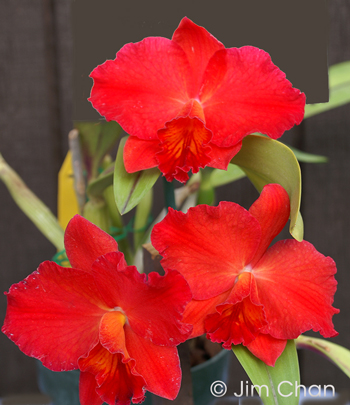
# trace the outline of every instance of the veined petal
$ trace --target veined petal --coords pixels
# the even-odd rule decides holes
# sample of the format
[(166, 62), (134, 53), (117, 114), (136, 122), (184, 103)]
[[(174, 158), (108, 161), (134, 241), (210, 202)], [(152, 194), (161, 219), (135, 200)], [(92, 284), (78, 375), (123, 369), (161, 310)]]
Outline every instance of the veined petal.
[(216, 307), (217, 313), (208, 316), (205, 321), (205, 328), (209, 339), (214, 342), (223, 342), (223, 348), (230, 350), (232, 344), (241, 344), (248, 345), (258, 336), (260, 332), (267, 324), (263, 307), (260, 303), (258, 297), (257, 290), (254, 278), (251, 273), (245, 272), (238, 275), (238, 280), (226, 302)]
[(149, 37), (140, 42), (127, 44), (118, 52), (115, 60), (109, 60), (94, 69), (90, 76), (95, 81), (91, 92), (91, 96), (89, 100), (102, 116), (105, 116), (107, 120), (116, 120), (128, 134), (144, 139), (156, 139), (158, 130), (163, 127), (165, 123), (177, 116), (182, 107), (189, 99), (187, 88), (187, 83), (191, 83), (192, 72), (185, 53), (180, 46), (168, 39), (159, 37)]
[(288, 220), (290, 213), (290, 205), (289, 196), (282, 186), (278, 184), (268, 184), (263, 189), (259, 197), (250, 208), (249, 212), (258, 220), (261, 227), (262, 233), (261, 241), (259, 247), (251, 264), (253, 266), (261, 257), (265, 252), (275, 237), (281, 232)]
[(293, 240), (284, 240), (277, 243), (270, 248), (255, 266), (252, 271), (256, 280), (260, 300), (264, 307), (269, 327), (264, 331), (279, 339), (295, 339), (302, 333), (311, 329), (318, 331), (325, 337), (337, 336), (332, 323), (332, 316), (340, 311), (332, 307), (333, 299), (337, 283), (333, 276), (336, 272), (335, 262), (329, 257), (325, 257), (306, 241), (300, 242)]
[(158, 162), (156, 158), (156, 155), (161, 149), (159, 140), (146, 140), (140, 139), (134, 136), (130, 136), (127, 140), (124, 147), (123, 156), (125, 168), (128, 173), (133, 173), (138, 171), (143, 170), (149, 169), (157, 166)]
[(232, 288), (238, 273), (251, 261), (260, 242), (261, 232), (258, 221), (243, 208), (233, 202), (221, 202), (217, 208), (204, 205), (197, 206), (188, 210), (187, 215), (170, 209), (164, 220), (154, 226), (151, 237), (152, 244), (163, 257), (162, 262), (163, 267), (178, 270), (190, 285), (194, 299), (202, 300), (214, 297)]
[(216, 312), (216, 306), (225, 302), (231, 291), (227, 291), (217, 296), (206, 300), (191, 300), (189, 304), (186, 307), (183, 318), (183, 322), (193, 325), (193, 329), (191, 334), (188, 338), (193, 338), (205, 334), (205, 327), (204, 323), (207, 316)]
[(115, 252), (101, 257), (93, 264), (93, 273), (97, 284), (106, 302), (115, 307), (120, 307), (127, 317), (127, 321), (134, 332), (156, 344), (174, 346), (186, 340), (192, 331), (192, 327), (182, 323), (182, 318), (185, 307), (192, 297), (188, 284), (177, 271), (169, 271), (164, 277), (154, 272), (149, 274), (147, 281), (145, 274), (140, 274), (134, 266), (129, 266), (125, 268), (118, 267), (118, 257)]
[(78, 214), (71, 219), (66, 228), (64, 240), (67, 256), (72, 267), (91, 272), (92, 263), (100, 256), (110, 252), (114, 252), (118, 251), (118, 244), (112, 237), (92, 223)]
[(285, 74), (273, 64), (269, 55), (264, 51), (251, 46), (220, 50), (215, 53), (211, 59), (204, 75), (203, 85), (200, 96), (200, 100), (203, 105), (207, 126), (213, 133), (212, 142), (220, 146), (231, 146), (242, 140), (244, 136), (256, 132), (260, 132), (274, 139), (280, 137), (284, 132), (302, 121), (304, 115), (305, 95), (298, 90), (293, 88), (290, 82), (285, 78)]
[(74, 269), (60, 267), (55, 262), (43, 262), (38, 269), (23, 281), (12, 286), (7, 294), (8, 302), (7, 313), (2, 331), (26, 354), (41, 360), (45, 367), (55, 371), (60, 371), (76, 369), (78, 358), (86, 353), (97, 344), (99, 324), (101, 318), (108, 309), (95, 286), (92, 276), (86, 272)]
[(80, 372), (79, 385), (79, 399), (81, 405), (102, 405), (104, 401), (101, 398), (96, 391), (97, 385), (96, 380), (94, 375), (88, 372)]
[(269, 335), (263, 334), (259, 334), (251, 343), (246, 346), (251, 352), (251, 353), (257, 357), (269, 366), (274, 366), (277, 359), (282, 353), (286, 346), (287, 340), (276, 339)]
[(181, 383), (181, 371), (177, 348), (173, 347), (158, 346), (134, 333), (130, 327), (126, 324), (125, 331), (127, 345), (130, 356), (136, 361), (135, 370), (142, 375), (146, 382), (146, 389), (156, 395), (172, 400), (176, 397), (179, 391)]
[(191, 67), (193, 75), (192, 79), (193, 97), (198, 95), (202, 82), (204, 73), (210, 59), (217, 50), (224, 49), (224, 45), (220, 42), (204, 28), (195, 24), (185, 16), (181, 21), (179, 26), (173, 34), (172, 41), (177, 43), (185, 52)]
[[(144, 400), (145, 388), (145, 379), (135, 371), (135, 360), (131, 359), (125, 360), (121, 353), (113, 354), (100, 345), (97, 346), (91, 350), (87, 357), (83, 357), (79, 359), (79, 367), (81, 371), (90, 373), (95, 376), (97, 386), (96, 391), (101, 398), (110, 405), (130, 405), (132, 400), (134, 404), (140, 403)], [(89, 378), (85, 383), (91, 383), (91, 378)], [(87, 389), (92, 389), (91, 386)]]
[(180, 117), (166, 123), (165, 128), (158, 131), (158, 137), (160, 141), (161, 151), (157, 153), (156, 158), (159, 164), (159, 168), (168, 181), (172, 181), (174, 178), (181, 182), (186, 182), (189, 177), (187, 173), (190, 169), (194, 173), (198, 172), (200, 168), (204, 167), (212, 160), (209, 156), (211, 149), (208, 145), (212, 137), (212, 133), (208, 130), (200, 119), (187, 117)]

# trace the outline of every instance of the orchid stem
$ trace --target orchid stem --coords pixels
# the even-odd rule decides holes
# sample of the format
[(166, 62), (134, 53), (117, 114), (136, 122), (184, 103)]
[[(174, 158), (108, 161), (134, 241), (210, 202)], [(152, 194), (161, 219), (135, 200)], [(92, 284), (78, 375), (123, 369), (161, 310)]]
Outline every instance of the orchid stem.
[(174, 183), (172, 182), (168, 182), (163, 176), (163, 181), (165, 206), (168, 211), (168, 209), (169, 207), (175, 209), (176, 209), (175, 198), (174, 187)]
[(78, 202), (80, 213), (82, 213), (86, 202), (86, 185), (83, 172), (83, 159), (80, 144), (79, 133), (77, 129), (74, 129), (69, 132), (68, 138), (69, 142), (69, 146), (72, 156), (72, 162), (74, 177), (74, 187), (76, 194)]
[(59, 251), (64, 249), (64, 232), (57, 219), (46, 205), (30, 190), (19, 176), (6, 162), (0, 153), (0, 180), (2, 180), (8, 189), (13, 199), (23, 212), (34, 224), (42, 233)]

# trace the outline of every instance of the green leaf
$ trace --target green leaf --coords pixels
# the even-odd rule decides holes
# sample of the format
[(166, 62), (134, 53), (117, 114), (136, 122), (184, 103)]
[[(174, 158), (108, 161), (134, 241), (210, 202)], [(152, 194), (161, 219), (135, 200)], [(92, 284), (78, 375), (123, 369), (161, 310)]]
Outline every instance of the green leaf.
[[(296, 385), (300, 385), (300, 380), (298, 360), (295, 344), (293, 340), (289, 340), (281, 356), (278, 358), (274, 367), (268, 366), (263, 362), (252, 354), (247, 348), (242, 345), (233, 345), (232, 349), (236, 356), (248, 375), (254, 385), (258, 388), (257, 391), (262, 400), (265, 405), (297, 405), (299, 402), (299, 390), (295, 394), (295, 389)], [(257, 386), (261, 387), (260, 390)]]
[(88, 173), (88, 178), (96, 178), (98, 174), (98, 170), (104, 157), (116, 144), (122, 133), (122, 130), (118, 123), (114, 122), (98, 121), (100, 122), (75, 122), (74, 125), (78, 130), (81, 141), (82, 150), (84, 158), (84, 162)]
[(329, 158), (325, 156), (308, 153), (307, 153), (296, 148), (292, 147), (288, 145), (288, 147), (292, 150), (296, 157), (299, 162), (306, 163), (327, 163)]
[(318, 353), (326, 357), (336, 365), (350, 378), (350, 350), (334, 343), (321, 339), (300, 335), (296, 340), (296, 344), (298, 349), (303, 348), (309, 349)]
[(57, 219), (50, 210), (26, 185), (16, 172), (11, 168), (0, 154), (0, 178), (6, 186), (13, 199), (22, 211), (51, 243), (60, 251), (64, 249), (64, 232)]
[(301, 174), (299, 164), (292, 150), (282, 143), (264, 136), (250, 135), (244, 138), (242, 148), (238, 154), (231, 160), (231, 163), (238, 165), (246, 174), (260, 193), (266, 184), (273, 183), (277, 183), (284, 187), (289, 195), (291, 207), (290, 222), (290, 233), (297, 241), (303, 241), (303, 223), (301, 215), (299, 211), (300, 207), (301, 193)]
[(153, 191), (151, 188), (145, 195), (141, 200), (137, 206), (135, 215), (134, 226), (134, 249), (135, 251), (140, 247), (144, 240), (144, 237), (146, 233), (147, 229), (150, 224), (150, 216), (152, 208), (153, 198)]
[(332, 66), (329, 69), (329, 102), (325, 103), (309, 104), (305, 106), (305, 110), (304, 119), (312, 116), (332, 109), (350, 102), (350, 61), (346, 61)]
[(214, 169), (211, 174), (210, 180), (211, 184), (214, 188), (220, 186), (227, 184), (245, 177), (246, 175), (243, 170), (238, 167), (237, 165), (231, 164), (227, 167), (227, 171), (219, 169)]
[(132, 173), (127, 173), (124, 166), (123, 157), (123, 150), (127, 137), (123, 137), (121, 141), (119, 147), (115, 164), (114, 177), (114, 194), (117, 207), (119, 211), (122, 215), (128, 212), (137, 205), (144, 196), (152, 187), (160, 175), (160, 171), (156, 168)]
[(213, 205), (215, 200), (215, 190), (211, 182), (211, 176), (214, 169), (209, 167), (205, 167), (205, 168), (200, 170), (201, 179), (198, 191), (197, 200), (197, 205), (202, 204)]
[(105, 189), (113, 184), (114, 166), (115, 165), (112, 165), (99, 175), (98, 178), (90, 182), (88, 186), (86, 191), (88, 196), (91, 197), (91, 196), (96, 197), (100, 197), (102, 196)]

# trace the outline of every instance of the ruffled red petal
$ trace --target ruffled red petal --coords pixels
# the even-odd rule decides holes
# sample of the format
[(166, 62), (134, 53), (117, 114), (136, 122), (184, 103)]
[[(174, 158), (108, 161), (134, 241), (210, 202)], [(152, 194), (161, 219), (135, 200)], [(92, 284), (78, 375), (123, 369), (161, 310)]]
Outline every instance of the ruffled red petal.
[(285, 74), (273, 64), (270, 57), (265, 51), (249, 46), (220, 50), (215, 53), (211, 59), (204, 75), (203, 84), (200, 95), (200, 100), (204, 110), (207, 128), (213, 132), (212, 142), (220, 146), (231, 146), (242, 140), (244, 136), (256, 132), (260, 132), (274, 139), (280, 137), (284, 132), (302, 121), (304, 115), (305, 95), (298, 90), (293, 88), (290, 82), (285, 78)]
[(104, 401), (101, 398), (96, 391), (97, 385), (96, 380), (94, 375), (88, 372), (81, 372), (79, 380), (79, 399), (81, 405), (102, 405)]
[(92, 263), (100, 256), (110, 252), (118, 251), (118, 244), (112, 237), (95, 225), (81, 216), (76, 214), (69, 222), (66, 229), (64, 239), (66, 253), (72, 267), (91, 272)]
[(162, 262), (163, 267), (178, 270), (185, 277), (191, 288), (194, 299), (201, 300), (214, 297), (232, 288), (238, 273), (251, 261), (260, 242), (261, 232), (258, 221), (243, 208), (232, 202), (221, 202), (217, 208), (204, 205), (197, 206), (188, 210), (187, 215), (170, 209), (164, 220), (154, 226), (151, 237), (152, 244), (163, 257)]
[(263, 305), (268, 323), (268, 328), (263, 331), (279, 339), (295, 339), (302, 333), (311, 329), (318, 331), (325, 337), (331, 337), (337, 335), (332, 322), (332, 316), (340, 311), (332, 307), (333, 299), (337, 283), (334, 277), (336, 270), (335, 262), (329, 257), (325, 257), (306, 241), (300, 242), (293, 240), (284, 240), (277, 243), (269, 249), (252, 270), (257, 283), (260, 301)]
[(209, 156), (211, 149), (208, 145), (212, 136), (211, 132), (207, 129), (202, 121), (196, 118), (184, 117), (179, 117), (167, 123), (165, 128), (158, 131), (158, 136), (160, 141), (161, 151), (157, 153), (156, 158), (159, 163), (159, 168), (168, 181), (172, 181), (174, 178), (181, 182), (185, 182), (189, 179), (188, 173), (191, 169), (193, 173), (199, 172), (199, 168), (204, 168), (211, 160)]
[(185, 17), (180, 22), (179, 26), (173, 34), (172, 41), (178, 44), (184, 51), (190, 64), (193, 74), (192, 79), (192, 83), (193, 98), (199, 94), (200, 86), (202, 85), (203, 75), (210, 59), (217, 50), (224, 49), (224, 45), (220, 42), (204, 28), (195, 24), (191, 20)]
[[(134, 404), (140, 403), (144, 400), (145, 388), (146, 384), (144, 378), (135, 371), (135, 360), (132, 359), (126, 360), (121, 353), (113, 354), (98, 344), (94, 349), (91, 350), (87, 357), (80, 358), (78, 363), (81, 371), (89, 373), (95, 376), (96, 384), (96, 392), (108, 405), (130, 405), (132, 400)], [(91, 389), (91, 378), (82, 380), (82, 382), (90, 385), (86, 388), (83, 387), (83, 392)]]
[[(131, 173), (152, 168), (158, 166), (157, 154), (161, 151), (161, 145), (159, 140), (143, 140), (133, 136), (130, 136), (125, 144), (123, 156), (125, 168), (127, 172)], [(209, 142), (204, 148), (200, 147), (206, 151), (210, 160), (207, 166), (224, 170), (227, 170), (228, 165), (233, 157), (238, 153), (241, 148), (242, 144), (241, 142), (236, 145), (227, 148), (219, 147)], [(177, 172), (181, 174), (176, 176), (186, 180), (189, 176), (185, 173), (182, 173), (180, 168), (176, 168)]]
[(173, 347), (159, 346), (155, 345), (150, 341), (139, 336), (126, 324), (124, 328), (128, 350), (131, 357), (136, 360), (135, 370), (142, 375), (146, 382), (146, 389), (154, 394), (171, 400), (175, 399), (179, 391), (181, 383), (181, 371), (177, 348)]
[(217, 168), (223, 170), (227, 170), (228, 166), (233, 157), (239, 152), (242, 146), (242, 142), (240, 142), (235, 145), (230, 147), (225, 148), (223, 147), (219, 147), (213, 143), (209, 143), (211, 150), (209, 155), (211, 159), (210, 163), (207, 165), (210, 167)]
[(169, 121), (176, 117), (183, 106), (190, 99), (187, 88), (191, 83), (192, 72), (186, 55), (179, 45), (169, 39), (158, 37), (149, 37), (140, 42), (127, 44), (118, 52), (115, 60), (109, 60), (94, 69), (90, 76), (95, 80), (89, 100), (97, 111), (108, 120), (116, 120), (128, 134), (147, 140), (156, 139), (158, 130), (164, 127), (165, 122)]
[(259, 334), (251, 343), (246, 346), (251, 352), (253, 354), (269, 366), (274, 366), (277, 359), (282, 353), (286, 346), (287, 340), (276, 339), (269, 335), (263, 334)]
[(259, 247), (251, 264), (252, 268), (265, 252), (275, 237), (281, 232), (288, 220), (290, 213), (290, 205), (289, 196), (282, 186), (278, 184), (268, 184), (263, 189), (259, 197), (249, 209), (249, 213), (253, 215), (259, 222), (262, 231), (262, 235)]
[(224, 348), (230, 350), (232, 344), (238, 344), (242, 343), (246, 345), (252, 342), (259, 334), (261, 330), (267, 324), (263, 308), (259, 301), (256, 284), (253, 275), (248, 272), (244, 272), (237, 277), (237, 281), (231, 293), (226, 302), (216, 307), (217, 313), (208, 316), (205, 321), (205, 328), (207, 333), (207, 337), (212, 341), (222, 343)]
[(98, 343), (99, 322), (105, 312), (109, 310), (95, 286), (92, 276), (84, 271), (61, 267), (52, 262), (43, 262), (38, 269), (23, 281), (12, 286), (7, 296), (8, 300), (8, 306), (6, 318), (2, 331), (26, 354), (41, 360), (45, 367), (55, 371), (60, 371), (76, 369), (78, 358), (86, 353)]
[(215, 313), (217, 305), (221, 304), (226, 301), (231, 291), (227, 291), (217, 296), (206, 300), (192, 300), (186, 307), (183, 317), (183, 322), (193, 325), (193, 329), (191, 334), (188, 338), (193, 338), (205, 334), (205, 327), (204, 322), (207, 315)]
[(140, 274), (134, 266), (121, 267), (117, 252), (101, 256), (93, 265), (93, 273), (97, 285), (106, 302), (113, 308), (120, 307), (127, 317), (127, 321), (134, 332), (156, 344), (174, 346), (186, 340), (192, 330), (191, 325), (182, 324), (182, 318), (185, 307), (192, 297), (188, 284), (177, 271), (169, 271), (164, 277), (154, 272), (149, 274), (146, 282), (146, 274)]

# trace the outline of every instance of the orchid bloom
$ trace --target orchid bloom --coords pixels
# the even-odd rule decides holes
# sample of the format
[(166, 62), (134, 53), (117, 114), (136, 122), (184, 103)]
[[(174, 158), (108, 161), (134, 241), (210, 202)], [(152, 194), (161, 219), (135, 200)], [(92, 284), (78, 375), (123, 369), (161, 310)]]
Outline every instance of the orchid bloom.
[(332, 323), (332, 316), (340, 311), (332, 307), (333, 299), (337, 284), (333, 276), (336, 272), (335, 262), (329, 257), (325, 257), (306, 241), (287, 240), (279, 241), (269, 248), (270, 243), (281, 231), (289, 218), (290, 210), (288, 193), (276, 183), (265, 186), (260, 196), (248, 211), (235, 203), (222, 202), (216, 207), (203, 205), (190, 208), (187, 214), (170, 209), (164, 220), (155, 226), (152, 235), (152, 244), (163, 257), (161, 264), (166, 268), (177, 269), (189, 283), (193, 294), (193, 300), (186, 309), (184, 320), (194, 325), (192, 337), (205, 333), (214, 342), (223, 342), (223, 348), (230, 349), (232, 345), (242, 344), (268, 365), (273, 366), (285, 347), (287, 339), (295, 339), (302, 333), (311, 329), (318, 331), (326, 338), (337, 335)]
[(76, 216), (70, 221), (65, 234), (66, 252), (72, 268), (65, 268), (48, 261), (41, 264), (38, 269), (23, 281), (12, 286), (7, 294), (8, 310), (2, 330), (26, 354), (42, 361), (43, 365), (54, 371), (80, 369), (80, 401), (82, 405), (101, 405), (104, 401), (111, 405), (127, 405), (131, 403), (140, 403), (145, 399), (145, 389), (170, 400), (177, 396), (181, 380), (181, 372), (176, 345), (186, 340), (193, 328), (181, 322), (184, 309), (191, 296), (190, 289), (182, 276), (177, 271), (169, 271), (163, 277), (156, 273), (150, 273), (147, 280), (145, 274), (140, 274), (134, 266), (127, 266), (123, 254), (119, 252), (117, 242), (110, 236), (82, 217)]
[(201, 168), (208, 166), (226, 170), (229, 162), (240, 149), (245, 136), (255, 132), (262, 132), (275, 140), (295, 124), (299, 124), (304, 117), (305, 95), (291, 85), (284, 73), (275, 66), (266, 52), (255, 47), (227, 48), (206, 30), (184, 17), (170, 40), (162, 37), (149, 37), (140, 42), (126, 44), (117, 54), (115, 60), (109, 60), (94, 69), (90, 76), (94, 81), (90, 99), (94, 108), (109, 121), (115, 119), (130, 136), (124, 148), (124, 162), (126, 170), (130, 173), (158, 166), (168, 181), (175, 179), (186, 183), (190, 169), (194, 174)]

